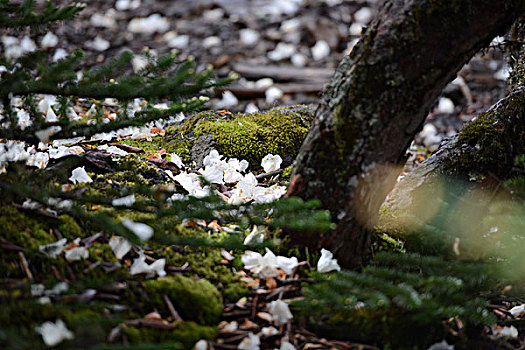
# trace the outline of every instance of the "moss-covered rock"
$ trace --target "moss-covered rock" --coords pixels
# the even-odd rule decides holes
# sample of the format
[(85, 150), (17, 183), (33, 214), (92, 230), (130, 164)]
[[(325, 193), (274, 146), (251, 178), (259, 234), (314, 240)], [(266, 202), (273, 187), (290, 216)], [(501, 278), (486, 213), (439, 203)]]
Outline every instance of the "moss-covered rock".
[(167, 128), (165, 137), (156, 137), (151, 141), (125, 140), (124, 143), (152, 152), (164, 148), (168, 153), (175, 152), (186, 162), (196, 161), (197, 167), (201, 165), (203, 159), (211, 149), (216, 149), (221, 154), (231, 158), (245, 159), (249, 162), (252, 169), (258, 168), (261, 160), (266, 154), (279, 154), (283, 159), (283, 166), (291, 165), (308, 131), (309, 126), (313, 118), (313, 111), (306, 106), (294, 106), (282, 108), (275, 108), (265, 112), (231, 115), (209, 111), (200, 113), (187, 119), (181, 124)]

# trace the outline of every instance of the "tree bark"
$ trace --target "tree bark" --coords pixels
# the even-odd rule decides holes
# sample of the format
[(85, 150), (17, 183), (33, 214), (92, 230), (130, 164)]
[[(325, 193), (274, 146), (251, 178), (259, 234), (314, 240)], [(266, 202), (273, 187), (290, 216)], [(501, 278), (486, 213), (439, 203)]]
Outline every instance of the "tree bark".
[(336, 230), (312, 242), (292, 234), (291, 241), (300, 244), (331, 249), (341, 265), (347, 268), (359, 268), (370, 244), (370, 230), (377, 218), (378, 209), (393, 186), (405, 159), (404, 155), (414, 136), (421, 128), (429, 108), (446, 84), (455, 77), (456, 72), (481, 48), (487, 45), (495, 35), (504, 33), (525, 9), (524, 0), (459, 0), (447, 2), (436, 0), (400, 0), (387, 2), (379, 15), (366, 31), (350, 55), (344, 57), (331, 82), (324, 91), (324, 96), (308, 135), (298, 156), (287, 195), (293, 195), (308, 199), (319, 198), (336, 223)]
[(521, 17), (514, 25), (508, 43), (508, 55), (511, 72), (508, 82), (510, 87), (509, 93), (486, 112), (480, 115), (464, 127), (459, 134), (442, 142), (436, 152), (404, 177), (395, 187), (388, 199), (387, 203), (388, 207), (398, 212), (410, 216), (425, 206), (425, 197), (441, 184), (444, 178), (449, 178), (464, 183), (468, 183), (470, 188), (477, 188), (487, 176), (505, 179), (511, 172), (516, 155), (525, 154), (525, 45), (523, 41), (525, 37), (525, 17)]

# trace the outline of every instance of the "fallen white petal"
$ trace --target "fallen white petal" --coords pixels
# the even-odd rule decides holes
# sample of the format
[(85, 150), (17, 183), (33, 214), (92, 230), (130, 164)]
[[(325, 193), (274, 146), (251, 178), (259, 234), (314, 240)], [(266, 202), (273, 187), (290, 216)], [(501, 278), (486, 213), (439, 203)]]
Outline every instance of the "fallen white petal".
[(65, 247), (67, 240), (68, 239), (64, 238), (56, 242), (39, 246), (39, 251), (40, 251), (50, 257), (55, 258), (62, 253)]
[(86, 247), (77, 247), (70, 249), (65, 252), (65, 257), (68, 261), (72, 261), (86, 259), (89, 257), (89, 253)]
[(160, 259), (156, 261), (149, 265), (145, 261), (145, 256), (141, 251), (139, 258), (135, 259), (130, 269), (130, 273), (133, 275), (142, 273), (151, 274), (156, 273), (160, 277), (167, 275), (164, 269), (165, 265), (165, 259)]
[(517, 317), (517, 316), (521, 316), (525, 315), (525, 304), (521, 304), (521, 305), (513, 307), (509, 312), (514, 316)]
[(250, 233), (245, 239), (243, 243), (244, 245), (248, 245), (253, 244), (262, 243), (264, 239), (264, 231), (258, 229), (257, 225), (254, 225), (254, 227)]
[(125, 151), (120, 148), (119, 148), (115, 146), (111, 146), (106, 149), (106, 152), (111, 154), (113, 155), (124, 156), (128, 155), (128, 152)]
[(148, 240), (153, 236), (154, 232), (153, 228), (146, 224), (138, 222), (135, 222), (129, 219), (125, 218), (123, 219), (122, 220), (122, 224), (136, 235), (138, 236), (140, 240), (144, 242)]
[(295, 346), (289, 342), (287, 341), (282, 341), (279, 350), (296, 350)]
[(116, 257), (116, 258), (120, 260), (124, 256), (131, 250), (132, 246), (131, 244), (126, 238), (118, 236), (112, 236), (110, 240), (109, 239), (109, 244), (112, 250)]
[(93, 181), (86, 172), (84, 167), (78, 167), (72, 171), (72, 176), (68, 179), (72, 182), (76, 184), (77, 183), (89, 183)]
[(286, 324), (289, 320), (293, 318), (293, 316), (289, 309), (288, 304), (280, 300), (276, 300), (268, 304), (267, 309), (272, 315), (274, 319), (274, 324), (279, 325)]
[(69, 340), (74, 339), (74, 334), (68, 330), (65, 324), (62, 320), (58, 319), (55, 323), (49, 321), (42, 324), (41, 326), (35, 327), (35, 331), (41, 335), (45, 344), (50, 347), (56, 346), (64, 340), (69, 339)]
[(430, 346), (427, 350), (454, 350), (454, 345), (449, 345), (446, 340), (442, 340), (441, 342), (435, 343)]
[(193, 350), (207, 350), (208, 348), (208, 342), (206, 340), (202, 339), (201, 339), (194, 345)]
[(321, 256), (318, 262), (317, 267), (317, 271), (321, 273), (325, 273), (336, 270), (336, 271), (340, 271), (341, 269), (339, 265), (338, 264), (336, 259), (333, 259), (333, 254), (329, 251), (323, 248), (321, 251)]
[(178, 168), (182, 169), (184, 166), (184, 165), (181, 159), (177, 154), (173, 153), (170, 156), (171, 162), (173, 162)]
[(130, 206), (134, 204), (135, 202), (135, 194), (132, 194), (121, 198), (117, 198), (112, 200), (112, 205), (115, 206)]
[(294, 257), (289, 258), (281, 256), (277, 256), (277, 263), (279, 268), (283, 270), (286, 274), (291, 275), (298, 264), (298, 258)]
[(260, 340), (258, 336), (253, 334), (254, 333), (250, 332), (247, 337), (242, 340), (238, 347), (239, 350), (259, 350)]
[(504, 326), (504, 327), (495, 325), (497, 326), (492, 326), (492, 332), (496, 337), (513, 338), (517, 338), (518, 336), (518, 330), (513, 326)]

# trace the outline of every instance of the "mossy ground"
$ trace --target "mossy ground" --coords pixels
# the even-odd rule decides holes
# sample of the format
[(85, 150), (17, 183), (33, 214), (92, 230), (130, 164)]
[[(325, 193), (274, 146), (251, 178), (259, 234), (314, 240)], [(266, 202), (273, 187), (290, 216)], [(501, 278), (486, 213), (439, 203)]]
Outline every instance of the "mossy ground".
[[(57, 348), (118, 348), (123, 341), (138, 347), (154, 344), (164, 348), (187, 349), (200, 339), (213, 339), (218, 331), (216, 327), (225, 301), (232, 302), (247, 294), (248, 288), (224, 261), (218, 248), (205, 248), (169, 247), (153, 242), (144, 244), (143, 249), (155, 260), (165, 258), (167, 266), (179, 267), (187, 263), (188, 269), (162, 278), (151, 279), (143, 275), (130, 275), (129, 270), (137, 253), (132, 251), (123, 259), (117, 260), (108, 243), (109, 236), (103, 234), (88, 248), (89, 259), (68, 262), (62, 253), (55, 259), (44, 255), (38, 249), (40, 245), (56, 242), (61, 236), (71, 241), (77, 238), (85, 239), (101, 232), (95, 224), (79, 220), (67, 215), (60, 215), (56, 218), (43, 216), (36, 211), (18, 209), (6, 202), (0, 208), (1, 239), (23, 249), (22, 253), (28, 264), (33, 280), (29, 279), (17, 249), (1, 249), (0, 260), (0, 349), (14, 349), (45, 348), (42, 338), (34, 329), (47, 321), (63, 320), (75, 335), (75, 339), (62, 342)], [(129, 155), (115, 162), (115, 171), (99, 175), (89, 172), (94, 181), (89, 184), (74, 185), (71, 191), (81, 191), (88, 196), (117, 198), (127, 194), (128, 189), (138, 184), (150, 187), (167, 184), (160, 171), (135, 155)], [(158, 220), (153, 214), (123, 209), (117, 210), (108, 205), (99, 207), (88, 205), (89, 212), (101, 212), (114, 217), (124, 217), (147, 223), (157, 222), (157, 227), (165, 228), (163, 234), (185, 236), (208, 236), (206, 232), (197, 227), (188, 227), (167, 217)], [(119, 339), (113, 344), (106, 344), (110, 331), (128, 320), (144, 318), (148, 313), (158, 311), (164, 319), (172, 321), (170, 312), (163, 298), (166, 294), (184, 320), (174, 331), (136, 326), (125, 326)], [(43, 284), (48, 291), (61, 281), (67, 281), (69, 289), (64, 293), (49, 295), (51, 304), (39, 304), (39, 297), (31, 294), (31, 285)], [(94, 297), (81, 297), (89, 290), (97, 291)], [(148, 200), (146, 196), (136, 194), (137, 201)]]

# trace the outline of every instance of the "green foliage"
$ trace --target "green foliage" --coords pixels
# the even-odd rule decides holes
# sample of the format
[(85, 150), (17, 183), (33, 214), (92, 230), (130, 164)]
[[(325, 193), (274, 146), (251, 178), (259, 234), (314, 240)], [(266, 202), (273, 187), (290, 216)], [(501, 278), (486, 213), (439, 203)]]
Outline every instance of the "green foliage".
[(35, 27), (51, 24), (55, 22), (73, 19), (77, 14), (85, 8), (84, 4), (75, 3), (60, 7), (50, 1), (46, 1), (45, 6), (41, 14), (34, 13), (36, 6), (36, 0), (25, 0), (20, 4), (12, 4), (10, 0), (0, 0), (0, 28), (19, 28), (28, 26)]
[(384, 346), (390, 345), (396, 348), (411, 348), (415, 346), (425, 347), (446, 335), (440, 322), (453, 318), (459, 318), (471, 328), (496, 321), (487, 309), (488, 300), (480, 297), (480, 292), (489, 290), (497, 285), (491, 265), (476, 263), (467, 263), (435, 257), (416, 254), (390, 253), (384, 252), (376, 255), (370, 266), (365, 267), (362, 272), (343, 271), (329, 276), (316, 275), (322, 282), (310, 286), (306, 293), (306, 300), (301, 303), (304, 320), (311, 323), (318, 329), (333, 336), (361, 340)]

